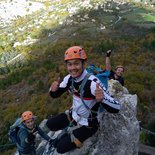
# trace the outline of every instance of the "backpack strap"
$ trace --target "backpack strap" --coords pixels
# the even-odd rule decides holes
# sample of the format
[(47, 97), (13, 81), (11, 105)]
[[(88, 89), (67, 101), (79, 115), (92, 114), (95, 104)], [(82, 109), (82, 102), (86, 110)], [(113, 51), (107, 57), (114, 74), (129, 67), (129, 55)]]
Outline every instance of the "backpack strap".
[(92, 74), (89, 74), (89, 73), (85, 75), (84, 79), (81, 84), (80, 91), (80, 97), (83, 103), (86, 108), (86, 109), (90, 109), (85, 103), (83, 98), (84, 88), (85, 85), (88, 79)]
[(91, 75), (94, 75), (89, 73), (85, 75), (84, 79), (81, 84), (80, 91), (80, 97), (82, 101), (82, 102), (87, 110), (91, 111), (93, 113), (97, 113), (99, 112), (94, 111), (87, 106), (83, 98), (84, 88), (85, 85), (88, 79)]

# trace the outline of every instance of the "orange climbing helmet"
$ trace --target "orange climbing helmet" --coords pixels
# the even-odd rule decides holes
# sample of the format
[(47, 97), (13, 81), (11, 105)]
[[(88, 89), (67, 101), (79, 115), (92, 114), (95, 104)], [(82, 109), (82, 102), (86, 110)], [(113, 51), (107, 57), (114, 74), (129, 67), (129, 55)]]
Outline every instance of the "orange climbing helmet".
[(26, 120), (34, 118), (34, 116), (32, 112), (30, 111), (26, 111), (24, 112), (23, 112), (21, 116), (22, 120), (22, 121), (26, 121)]
[(124, 70), (125, 70), (123, 66), (121, 65), (117, 65), (115, 68), (116, 71), (118, 68), (122, 68), (124, 72)]
[(64, 59), (65, 61), (73, 59), (79, 59), (86, 60), (87, 58), (86, 54), (83, 48), (79, 46), (73, 46), (69, 48), (68, 48), (65, 53)]

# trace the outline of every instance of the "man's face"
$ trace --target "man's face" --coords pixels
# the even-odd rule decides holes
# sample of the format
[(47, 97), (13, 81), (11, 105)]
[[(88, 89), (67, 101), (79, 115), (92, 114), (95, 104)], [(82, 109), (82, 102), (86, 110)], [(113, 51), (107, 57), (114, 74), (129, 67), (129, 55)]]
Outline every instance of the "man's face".
[(124, 69), (120, 67), (121, 68), (117, 68), (115, 71), (115, 74), (120, 77), (123, 75), (124, 71)]
[(32, 129), (34, 128), (34, 122), (35, 124), (34, 119), (29, 119), (24, 122), (27, 128)]
[(77, 78), (78, 77), (82, 74), (83, 70), (82, 61), (79, 59), (71, 59), (73, 60), (69, 60), (66, 62), (67, 68), (68, 71), (73, 78)]

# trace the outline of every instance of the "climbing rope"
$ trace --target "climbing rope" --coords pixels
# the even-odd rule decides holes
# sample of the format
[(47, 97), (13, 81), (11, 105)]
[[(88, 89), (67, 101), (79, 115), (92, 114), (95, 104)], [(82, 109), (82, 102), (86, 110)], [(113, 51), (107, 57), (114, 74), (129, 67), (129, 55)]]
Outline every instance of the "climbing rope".
[(0, 151), (5, 150), (6, 150), (6, 148), (13, 146), (15, 146), (15, 144), (11, 144), (13, 143), (9, 144), (0, 145)]
[(155, 136), (155, 133), (149, 130), (145, 129), (141, 127), (140, 126), (140, 130), (146, 132), (144, 133), (150, 134)]
[(48, 143), (46, 148), (48, 149), (44, 151), (43, 155), (53, 155), (55, 150), (54, 144), (55, 142), (55, 138), (52, 143)]

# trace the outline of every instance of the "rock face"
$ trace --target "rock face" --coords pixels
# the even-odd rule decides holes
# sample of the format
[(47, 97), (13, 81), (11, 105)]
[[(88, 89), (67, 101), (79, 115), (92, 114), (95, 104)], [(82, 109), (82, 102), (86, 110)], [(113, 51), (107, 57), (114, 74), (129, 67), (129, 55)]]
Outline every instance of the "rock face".
[[(112, 114), (105, 111), (100, 116), (101, 121), (100, 125), (100, 129), (98, 131), (94, 136), (90, 138), (85, 141), (82, 148), (74, 150), (64, 154), (65, 155), (118, 155), (138, 155), (139, 130), (139, 123), (136, 117), (137, 95), (131, 95), (126, 88), (121, 86), (118, 82), (114, 80), (110, 80), (109, 83), (109, 93), (113, 96), (119, 101), (121, 105), (121, 109), (119, 113), (117, 114)], [(60, 155), (56, 151), (51, 155)], [(42, 147), (46, 144), (42, 142)]]

